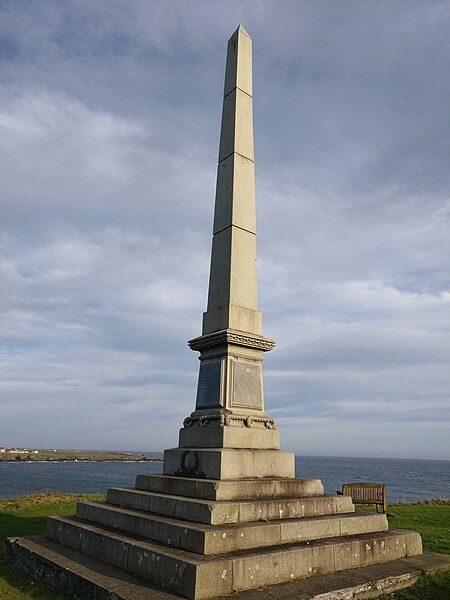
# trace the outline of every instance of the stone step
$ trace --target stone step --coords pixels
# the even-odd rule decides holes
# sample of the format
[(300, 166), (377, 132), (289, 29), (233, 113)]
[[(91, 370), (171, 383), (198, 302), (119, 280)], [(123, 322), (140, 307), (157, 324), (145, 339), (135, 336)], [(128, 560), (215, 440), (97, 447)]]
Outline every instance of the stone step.
[(235, 500), (267, 498), (319, 496), (324, 494), (323, 485), (319, 479), (283, 479), (277, 478), (255, 479), (225, 480), (202, 479), (160, 475), (137, 475), (136, 482), (136, 488), (148, 491), (212, 500)]
[[(114, 600), (179, 600), (179, 596), (163, 590), (152, 583), (128, 574), (123, 571), (53, 542), (42, 536), (32, 536), (25, 538), (10, 538), (6, 544), (6, 558), (10, 564), (23, 570), (55, 590), (68, 594), (79, 599)], [(290, 582), (257, 591), (259, 600), (285, 600), (290, 597), (299, 600), (325, 600), (351, 598), (358, 600), (373, 598), (412, 585), (422, 573), (450, 568), (450, 556), (434, 553), (425, 554), (329, 574), (314, 576), (298, 581)], [(254, 600), (254, 591), (245, 591), (232, 596), (233, 600)]]
[(250, 500), (234, 500), (220, 501), (206, 500), (139, 490), (132, 488), (108, 488), (106, 502), (127, 508), (132, 508), (181, 519), (215, 525), (229, 523), (236, 523), (305, 517), (354, 512), (354, 506), (349, 496), (329, 495), (315, 497)]
[(105, 503), (87, 502), (78, 504), (76, 516), (83, 520), (141, 536), (166, 545), (201, 554), (218, 554), (260, 547), (275, 546), (290, 543), (380, 531), (386, 531), (388, 527), (386, 516), (382, 514), (358, 512), (322, 517), (304, 517), (295, 519), (216, 526), (179, 520), (137, 510), (126, 509)]
[(29, 536), (20, 538), (10, 538), (6, 540), (6, 558), (11, 565), (26, 572), (30, 577), (44, 584), (57, 591), (65, 593), (79, 600), (93, 599), (102, 600), (180, 600), (179, 596), (166, 592), (145, 580), (134, 576), (103, 562), (85, 555), (68, 547), (64, 547), (42, 536)]
[(324, 574), (397, 559), (422, 553), (421, 540), (419, 534), (402, 530), (396, 530), (337, 538), (214, 556), (204, 556), (152, 543), (140, 537), (115, 531), (80, 521), (59, 518), (52, 520), (48, 533), (52, 540), (142, 578), (194, 600), (207, 599), (237, 591), (253, 589), (303, 578), (319, 574)]

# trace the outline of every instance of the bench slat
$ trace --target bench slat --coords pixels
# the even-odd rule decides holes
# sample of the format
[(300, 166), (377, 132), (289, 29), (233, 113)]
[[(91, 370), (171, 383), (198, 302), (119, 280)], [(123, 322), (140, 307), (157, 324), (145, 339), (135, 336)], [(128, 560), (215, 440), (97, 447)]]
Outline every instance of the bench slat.
[(385, 513), (387, 509), (387, 498), (386, 487), (384, 484), (366, 483), (359, 482), (355, 483), (342, 484), (342, 493), (345, 495), (351, 496), (353, 502), (357, 504), (373, 504), (382, 506), (383, 512)]

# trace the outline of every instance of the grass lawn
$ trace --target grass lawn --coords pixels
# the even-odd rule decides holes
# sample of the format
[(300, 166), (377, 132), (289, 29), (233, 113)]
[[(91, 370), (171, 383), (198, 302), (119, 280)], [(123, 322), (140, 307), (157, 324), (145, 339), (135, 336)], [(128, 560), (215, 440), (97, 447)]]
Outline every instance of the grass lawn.
[[(37, 583), (33, 583), (29, 578), (6, 565), (3, 555), (5, 537), (38, 534), (43, 532), (45, 518), (50, 515), (63, 515), (74, 514), (77, 501), (104, 499), (102, 495), (61, 494), (51, 493), (24, 497), (14, 500), (0, 500), (0, 600), (69, 600), (68, 596), (56, 593)], [(418, 504), (414, 505), (395, 505), (388, 508), (389, 527), (416, 530), (422, 535), (424, 550), (440, 552), (450, 554), (450, 504)], [(393, 600), (448, 600), (450, 596), (450, 571), (422, 577), (415, 586), (395, 593), (388, 597)]]
[(77, 502), (84, 500), (95, 500), (104, 499), (103, 495), (62, 494), (51, 493), (22, 497), (15, 500), (0, 500), (0, 600), (69, 600), (69, 596), (57, 593), (44, 586), (32, 581), (20, 572), (9, 567), (4, 560), (4, 537), (39, 534), (43, 532), (46, 517), (52, 515), (68, 515), (74, 513)]
[[(390, 528), (408, 529), (417, 531), (421, 534), (424, 551), (430, 551), (450, 554), (450, 504), (414, 504), (410, 505), (396, 505), (388, 507), (388, 518)], [(450, 600), (450, 570), (430, 575), (424, 576), (413, 586), (389, 595), (390, 600)]]

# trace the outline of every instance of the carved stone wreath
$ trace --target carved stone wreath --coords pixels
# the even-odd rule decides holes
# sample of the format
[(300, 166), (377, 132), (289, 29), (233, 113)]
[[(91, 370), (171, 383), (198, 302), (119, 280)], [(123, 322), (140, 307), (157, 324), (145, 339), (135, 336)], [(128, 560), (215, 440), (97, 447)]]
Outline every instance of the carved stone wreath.
[(222, 414), (218, 415), (202, 415), (190, 416), (185, 419), (183, 423), (183, 427), (190, 427), (197, 423), (201, 427), (206, 427), (212, 421), (219, 421), (219, 427), (229, 426), (233, 426), (233, 421), (238, 422), (243, 422), (246, 427), (250, 428), (254, 427), (256, 423), (263, 423), (264, 427), (271, 430), (276, 429), (276, 421), (269, 418), (237, 415)]

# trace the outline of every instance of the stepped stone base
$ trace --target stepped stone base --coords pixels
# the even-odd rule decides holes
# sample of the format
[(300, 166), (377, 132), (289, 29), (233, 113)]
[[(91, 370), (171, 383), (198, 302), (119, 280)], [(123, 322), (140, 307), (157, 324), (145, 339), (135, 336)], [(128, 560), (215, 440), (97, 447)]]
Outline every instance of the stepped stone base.
[[(365, 533), (387, 531), (388, 527), (386, 516), (381, 514), (357, 512), (297, 519), (256, 522), (216, 526), (179, 520), (136, 510), (126, 509), (104, 503), (87, 502), (78, 504), (76, 517), (94, 524), (132, 533), (159, 543), (200, 554), (220, 554), (260, 547), (273, 546), (317, 539), (338, 537), (358, 533)], [(55, 527), (64, 527), (70, 531), (71, 526), (76, 526), (78, 521), (67, 517), (51, 517), (47, 522), (47, 532), (50, 536)]]
[[(63, 590), (67, 590), (84, 600), (97, 599), (98, 595), (76, 595), (94, 584), (80, 565), (84, 565), (82, 557), (107, 564), (123, 573), (123, 589), (136, 590), (140, 586), (139, 594), (109, 597), (148, 598), (148, 585), (157, 585), (170, 592), (182, 595), (192, 600), (205, 600), (219, 596), (390, 561), (421, 554), (421, 539), (417, 533), (398, 530), (388, 531), (386, 515), (355, 512), (350, 497), (325, 495), (321, 481), (285, 478), (220, 480), (147, 475), (137, 477), (138, 488), (109, 488), (106, 502), (80, 502), (74, 517), (50, 517), (46, 524), (46, 537), (12, 540), (8, 546), (8, 558), (15, 564)], [(61, 566), (67, 558), (77, 563), (62, 575)]]
[[(179, 596), (104, 562), (54, 542), (42, 536), (33, 536), (25, 538), (11, 538), (7, 540), (6, 553), (8, 562), (56, 590), (68, 593), (78, 600), (176, 600)], [(297, 600), (334, 600), (371, 598), (403, 588), (414, 583), (422, 573), (450, 567), (450, 556), (428, 553), (423, 555), (332, 573), (312, 576), (299, 581), (293, 581), (258, 591), (258, 600), (270, 600), (291, 598)], [(254, 600), (254, 592), (243, 592), (232, 595), (237, 600)]]
[(314, 497), (215, 501), (143, 491), (132, 488), (110, 488), (107, 493), (107, 500), (110, 504), (141, 510), (191, 521), (216, 525), (227, 523), (242, 523), (255, 521), (315, 516), (329, 514), (337, 514), (355, 511), (350, 497), (325, 495)]

